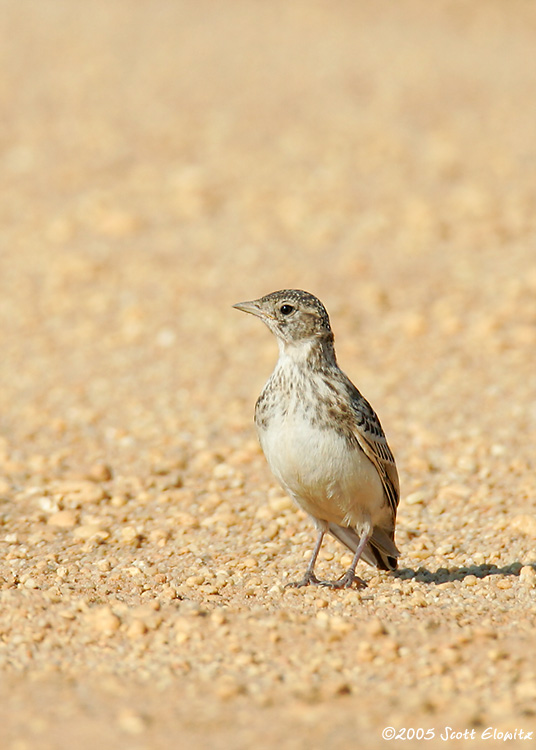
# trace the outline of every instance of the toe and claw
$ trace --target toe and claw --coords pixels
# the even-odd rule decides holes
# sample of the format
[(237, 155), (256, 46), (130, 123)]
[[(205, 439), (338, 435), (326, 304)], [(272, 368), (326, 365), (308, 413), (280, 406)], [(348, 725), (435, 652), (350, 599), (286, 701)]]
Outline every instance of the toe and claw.
[(351, 588), (355, 583), (357, 588), (365, 588), (368, 584), (355, 574), (356, 565), (369, 538), (369, 534), (364, 534), (361, 538), (354, 555), (351, 565), (345, 573), (337, 580), (321, 580), (316, 577), (314, 573), (314, 569), (317, 558), (325, 532), (325, 530), (320, 530), (306, 573), (301, 581), (287, 583), (285, 588), (301, 588), (310, 585), (318, 585), (333, 589), (346, 589)]
[(338, 589), (343, 589), (352, 588), (355, 583), (358, 589), (367, 587), (367, 583), (357, 576), (353, 571), (349, 570), (340, 578), (336, 580), (320, 580), (312, 573), (307, 573), (301, 581), (287, 583), (284, 588), (301, 588), (310, 585), (316, 585), (337, 590)]

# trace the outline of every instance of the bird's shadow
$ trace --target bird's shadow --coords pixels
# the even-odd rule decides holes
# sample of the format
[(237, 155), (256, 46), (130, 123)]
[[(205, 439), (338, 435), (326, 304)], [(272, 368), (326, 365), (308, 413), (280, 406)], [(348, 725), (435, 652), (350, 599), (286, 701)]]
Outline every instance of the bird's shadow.
[(401, 568), (391, 574), (395, 577), (404, 580), (412, 580), (419, 582), (439, 585), (447, 582), (464, 580), (467, 576), (474, 576), (479, 579), (483, 579), (493, 575), (510, 576), (518, 576), (522, 567), (529, 567), (536, 571), (536, 563), (526, 564), (519, 562), (514, 562), (510, 564), (502, 567), (490, 564), (464, 566), (453, 568), (440, 567), (435, 571), (431, 571), (424, 567), (420, 567), (415, 570), (411, 568)]

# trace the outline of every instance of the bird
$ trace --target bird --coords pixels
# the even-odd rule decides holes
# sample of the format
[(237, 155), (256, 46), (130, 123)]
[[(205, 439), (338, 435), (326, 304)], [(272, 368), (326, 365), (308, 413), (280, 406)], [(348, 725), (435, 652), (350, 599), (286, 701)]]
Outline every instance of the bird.
[[(234, 308), (260, 318), (277, 338), (279, 349), (278, 360), (255, 405), (255, 423), (261, 447), (272, 473), (295, 504), (311, 517), (318, 532), (313, 551), (303, 578), (286, 586), (299, 588), (310, 585), (319, 585), (335, 589), (367, 586), (356, 574), (356, 566), (360, 559), (381, 570), (395, 571), (400, 553), (395, 543), (394, 535), (400, 492), (397, 468), (379, 419), (372, 407), (338, 365), (329, 315), (319, 299), (305, 290), (285, 289), (270, 293), (258, 299), (234, 304)], [(321, 581), (315, 574), (315, 565), (326, 533), (330, 535), (354, 553), (350, 566), (339, 579)]]

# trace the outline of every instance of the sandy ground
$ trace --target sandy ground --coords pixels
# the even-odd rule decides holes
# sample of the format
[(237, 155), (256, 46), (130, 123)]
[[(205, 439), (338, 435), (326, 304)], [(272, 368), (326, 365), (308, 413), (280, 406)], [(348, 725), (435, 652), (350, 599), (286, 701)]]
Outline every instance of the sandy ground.
[[(518, 732), (536, 732), (536, 486), (536, 4), (522, 1), (358, 2), (234, 0), (230, 2), (7, 0), (1, 6), (0, 83), (0, 343), (0, 746), (6, 750), (212, 748), (529, 747)], [(286, 287), (304, 288), (321, 297), (331, 314), (341, 365), (378, 410), (398, 462), (402, 486), (397, 540), (402, 553), (400, 570), (393, 576), (361, 566), (369, 587), (363, 591), (284, 590), (282, 586), (302, 573), (314, 539), (312, 526), (275, 485), (256, 441), (252, 421), (253, 403), (276, 360), (276, 343), (262, 324), (231, 309), (231, 304)], [(336, 577), (349, 561), (345, 550), (328, 541), (320, 559), (320, 572)], [(384, 727), (407, 733), (389, 744), (381, 738)], [(469, 737), (443, 741), (446, 726)], [(436, 739), (410, 739), (419, 728)], [(489, 726), (497, 739), (481, 738)]]

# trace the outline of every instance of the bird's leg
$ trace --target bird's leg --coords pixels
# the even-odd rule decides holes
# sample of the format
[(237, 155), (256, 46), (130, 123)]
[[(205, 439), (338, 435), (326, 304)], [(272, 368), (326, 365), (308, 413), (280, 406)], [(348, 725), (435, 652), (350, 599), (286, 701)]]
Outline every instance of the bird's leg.
[(354, 582), (359, 584), (359, 588), (366, 587), (367, 584), (355, 574), (355, 569), (363, 551), (370, 538), (371, 534), (363, 534), (359, 542), (350, 566), (340, 579), (333, 581), (319, 581), (319, 584), (333, 589), (350, 588)]
[(326, 531), (320, 530), (312, 555), (304, 576), (302, 580), (297, 582), (291, 582), (285, 585), (285, 588), (300, 588), (312, 584), (319, 584), (320, 582), (314, 574), (314, 568), (322, 543), (325, 532)]

